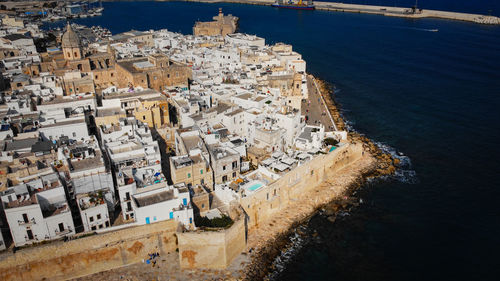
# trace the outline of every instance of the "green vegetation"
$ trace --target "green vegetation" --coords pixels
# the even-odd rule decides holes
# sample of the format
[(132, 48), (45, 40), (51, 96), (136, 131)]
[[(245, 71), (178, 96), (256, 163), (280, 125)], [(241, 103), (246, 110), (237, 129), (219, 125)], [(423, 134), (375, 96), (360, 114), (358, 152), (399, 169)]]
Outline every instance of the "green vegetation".
[(227, 228), (231, 226), (234, 222), (230, 217), (226, 215), (222, 215), (221, 217), (211, 219), (197, 215), (196, 217), (195, 215), (195, 225), (198, 227), (202, 227), (223, 228)]
[(329, 145), (336, 146), (338, 143), (338, 141), (333, 138), (326, 138), (324, 141), (325, 145)]

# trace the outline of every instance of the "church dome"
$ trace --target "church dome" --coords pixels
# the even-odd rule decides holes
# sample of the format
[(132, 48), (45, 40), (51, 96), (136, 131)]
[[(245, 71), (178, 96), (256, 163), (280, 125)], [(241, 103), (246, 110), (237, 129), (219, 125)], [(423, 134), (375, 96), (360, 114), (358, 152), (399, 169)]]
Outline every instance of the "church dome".
[(71, 26), (68, 22), (66, 30), (62, 37), (62, 47), (65, 48), (79, 48), (80, 46), (80, 40), (78, 36), (73, 30), (71, 27)]

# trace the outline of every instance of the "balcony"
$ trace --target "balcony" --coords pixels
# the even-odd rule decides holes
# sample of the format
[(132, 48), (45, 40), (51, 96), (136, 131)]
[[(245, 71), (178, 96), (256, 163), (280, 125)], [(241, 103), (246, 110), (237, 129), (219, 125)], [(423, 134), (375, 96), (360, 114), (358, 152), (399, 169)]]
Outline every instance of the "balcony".
[(35, 218), (31, 218), (33, 219), (26, 221), (28, 222), (19, 220), (18, 221), (19, 226), (30, 226), (34, 224), (36, 224), (36, 222)]
[(66, 229), (62, 230), (62, 231), (58, 229), (55, 231), (56, 235), (63, 236), (64, 236), (71, 233), (72, 231), (70, 227), (69, 227)]

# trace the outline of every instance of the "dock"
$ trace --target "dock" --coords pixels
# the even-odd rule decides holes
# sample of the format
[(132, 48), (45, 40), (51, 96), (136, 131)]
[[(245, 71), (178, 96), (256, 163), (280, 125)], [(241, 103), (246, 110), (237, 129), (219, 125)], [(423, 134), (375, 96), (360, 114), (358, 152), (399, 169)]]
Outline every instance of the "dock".
[[(369, 5), (349, 4), (334, 2), (328, 2), (314, 1), (315, 9), (319, 10), (339, 12), (362, 13), (405, 18), (421, 19), (422, 18), (436, 18), (471, 22), (481, 24), (488, 24), (495, 25), (500, 24), (500, 18), (495, 16), (455, 12), (432, 10), (422, 9), (412, 10), (412, 8), (381, 6)], [(189, 2), (218, 3), (235, 3), (257, 5), (265, 5), (270, 6), (275, 3), (275, 0), (183, 0)]]

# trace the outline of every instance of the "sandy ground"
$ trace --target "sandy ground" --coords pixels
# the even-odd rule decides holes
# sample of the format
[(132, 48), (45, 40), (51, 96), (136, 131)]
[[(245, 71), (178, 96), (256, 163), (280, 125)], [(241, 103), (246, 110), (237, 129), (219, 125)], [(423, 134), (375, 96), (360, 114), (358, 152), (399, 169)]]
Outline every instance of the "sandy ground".
[(72, 280), (85, 281), (112, 281), (116, 280), (129, 281), (149, 281), (153, 280), (158, 281), (173, 280), (237, 280), (241, 279), (244, 267), (249, 261), (249, 257), (246, 253), (239, 255), (227, 269), (221, 270), (202, 270), (180, 269), (179, 264), (179, 254), (175, 252), (157, 258), (156, 266), (144, 263), (139, 263), (119, 268), (90, 275)]

